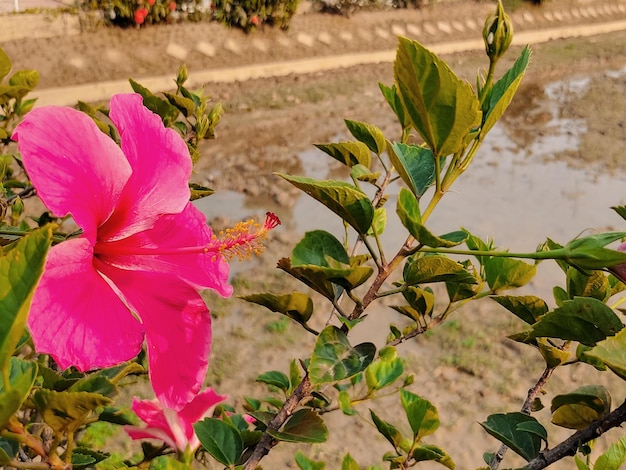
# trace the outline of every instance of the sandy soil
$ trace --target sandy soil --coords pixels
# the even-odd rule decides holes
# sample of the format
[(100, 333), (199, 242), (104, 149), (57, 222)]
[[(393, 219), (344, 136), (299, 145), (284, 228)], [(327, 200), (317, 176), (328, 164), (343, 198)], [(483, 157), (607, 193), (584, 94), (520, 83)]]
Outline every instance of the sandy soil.
[[(244, 194), (252, 210), (260, 207), (289, 213), (295, 192), (271, 174), (276, 171), (301, 175), (305, 170), (298, 155), (313, 143), (329, 141), (344, 132), (343, 119), (365, 120), (380, 127), (391, 139), (397, 135), (397, 126), (377, 90), (377, 82), (392, 83), (392, 65), (382, 64), (314, 74), (230, 84), (207, 84), (207, 91), (228, 110), (218, 128), (218, 139), (206, 143), (194, 178), (217, 189)], [(432, 335), (402, 348), (401, 353), (407, 360), (407, 369), (417, 377), (411, 389), (438, 405), (443, 428), (427, 441), (441, 446), (451, 454), (460, 469), (480, 467), (482, 451), (497, 451), (498, 444), (483, 432), (477, 423), (493, 412), (518, 410), (527, 390), (542, 371), (539, 355), (503, 338), (520, 326), (491, 304), (483, 302), (461, 312), (454, 320)], [(521, 146), (535, 133), (541, 133), (545, 118), (543, 83), (577, 75), (591, 79), (587, 92), (564, 100), (561, 116), (583, 118), (589, 125), (578, 152), (563, 156), (573, 165), (594, 165), (611, 171), (621, 167), (626, 120), (624, 103), (625, 73), (609, 78), (602, 72), (626, 67), (626, 32), (591, 38), (556, 41), (535, 47), (531, 69), (505, 120), (506, 127), (515, 130)], [(198, 34), (221, 35), (220, 26), (207, 24), (120, 31), (100, 29), (75, 37), (3, 43), (18, 68), (37, 68), (42, 71), (42, 87), (151, 74), (175, 73), (178, 64), (154, 46), (165, 38), (191, 42)], [(212, 366), (207, 381), (221, 392), (231, 394), (235, 406), (241, 407), (245, 395), (260, 397), (268, 393), (253, 381), (258, 373), (274, 369), (287, 371), (290, 358), (306, 358), (314, 339), (296, 326), (264, 310), (234, 299), (224, 300), (209, 297), (215, 327)], [(299, 447), (310, 457), (327, 461), (329, 470), (339, 469), (341, 456), (349, 451), (362, 466), (380, 464), (380, 455), (391, 449), (370, 424), (357, 417), (348, 418), (328, 414), (331, 436), (328, 445)], [(301, 235), (289, 224), (274, 234), (263, 257), (235, 267), (234, 284), (238, 295), (265, 290), (288, 291), (298, 286), (271, 267), (277, 259), (287, 254)], [(374, 12), (347, 19), (310, 14), (297, 16), (290, 34), (334, 24), (339, 30), (356, 21), (366, 26)], [(609, 383), (608, 375), (594, 378), (589, 368), (571, 367), (558, 374), (547, 390), (548, 397), (592, 380)], [(446, 57), (453, 69), (473, 82), (477, 67), (485, 65), (482, 53), (465, 53)], [(406, 430), (396, 397), (365, 404), (359, 409), (365, 417), (369, 416), (368, 407)], [(295, 446), (281, 445), (264, 462), (267, 469), (297, 468), (290, 457)], [(72, 70), (58, 65), (78, 50), (91, 66)], [(357, 334), (364, 336), (379, 331), (390, 309), (379, 309), (370, 316), (385, 316)], [(482, 15), (486, 4), (463, 2), (468, 15)], [(231, 224), (238, 214), (226, 214), (211, 221), (215, 228)], [(114, 65), (102, 59), (112, 47), (123, 52)], [(249, 50), (229, 63), (259, 60), (259, 54)], [(616, 402), (624, 398), (623, 383), (612, 382)], [(208, 66), (199, 56), (190, 63), (191, 72)], [(557, 430), (551, 445), (568, 433)], [(446, 14), (446, 10), (428, 10), (427, 15)], [(265, 29), (258, 37), (282, 33)], [(321, 312), (317, 321), (322, 325), (328, 315)], [(546, 411), (537, 414), (544, 421), (550, 420)], [(573, 468), (573, 461), (554, 468)], [(391, 17), (405, 12), (384, 12)], [(294, 57), (303, 51), (295, 47)], [(513, 459), (505, 465), (520, 463)]]

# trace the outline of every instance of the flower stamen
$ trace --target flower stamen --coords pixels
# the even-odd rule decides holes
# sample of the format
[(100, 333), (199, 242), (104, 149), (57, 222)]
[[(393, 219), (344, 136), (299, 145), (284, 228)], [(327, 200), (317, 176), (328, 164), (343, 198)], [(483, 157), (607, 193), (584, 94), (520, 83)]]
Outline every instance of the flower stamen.
[(280, 219), (273, 212), (267, 212), (265, 221), (262, 226), (252, 219), (238, 223), (233, 227), (225, 230), (216, 235), (207, 247), (205, 252), (216, 252), (230, 260), (236, 257), (240, 260), (249, 259), (252, 254), (259, 256), (264, 250), (262, 242), (266, 237), (269, 231), (281, 224)]

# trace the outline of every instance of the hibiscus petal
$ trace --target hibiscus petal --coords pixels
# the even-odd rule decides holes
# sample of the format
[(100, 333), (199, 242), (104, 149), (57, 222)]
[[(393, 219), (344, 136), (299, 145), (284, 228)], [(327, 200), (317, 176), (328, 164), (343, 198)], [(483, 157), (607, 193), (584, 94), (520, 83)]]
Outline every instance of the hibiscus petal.
[(81, 371), (111, 366), (133, 358), (139, 353), (143, 339), (143, 328), (122, 302), (110, 286), (94, 268), (92, 247), (87, 239), (79, 238), (64, 242), (52, 248), (48, 256), (44, 273), (34, 295), (28, 320), (35, 347), (38, 352), (50, 354), (63, 370), (72, 365)]
[(83, 113), (69, 108), (53, 107), (42, 107), (29, 112), (13, 133), (13, 139), (18, 140), (18, 147), (31, 180), (44, 204), (56, 215), (61, 216), (71, 213), (76, 223), (84, 230), (85, 236), (94, 242), (96, 228), (109, 218), (131, 174), (131, 167), (121, 151), (114, 141), (99, 130), (91, 118)]
[[(107, 251), (99, 256), (103, 261), (124, 269), (168, 273), (182, 278), (191, 283), (198, 289), (212, 289), (226, 297), (232, 295), (232, 287), (228, 283), (229, 267), (223, 257), (210, 253), (186, 253), (179, 249), (194, 247), (203, 247), (208, 245), (212, 235), (211, 229), (206, 223), (206, 217), (190, 202), (180, 214), (164, 216), (159, 219), (152, 228), (121, 240), (99, 244), (96, 250), (101, 248)], [(132, 255), (146, 249), (164, 253), (160, 255)]]
[(180, 136), (172, 129), (165, 128), (160, 117), (143, 106), (141, 95), (134, 94), (122, 94), (112, 97), (110, 105), (110, 118), (118, 129), (121, 139), (121, 147), (132, 168), (132, 173), (116, 211), (101, 232), (101, 239), (119, 239), (146, 229), (150, 228), (158, 217), (164, 214), (174, 214), (180, 212), (188, 203), (190, 195), (188, 184), (192, 166), (191, 158), (186, 144)]
[(133, 271), (129, 272), (108, 266), (106, 272), (123, 294), (128, 302), (139, 315), (144, 325), (148, 352), (150, 378), (155, 394), (164, 407), (179, 410), (189, 402), (200, 389), (206, 374), (211, 342), (211, 316), (201, 297), (191, 285), (174, 276), (157, 273)]
[(185, 432), (187, 439), (191, 442), (194, 437), (194, 433), (193, 424), (206, 417), (210, 417), (211, 416), (216, 405), (224, 401), (228, 398), (227, 395), (219, 395), (212, 388), (208, 388), (203, 391), (194, 397), (192, 401), (179, 411), (179, 417), (182, 424), (185, 428)]
[(133, 397), (132, 409), (137, 415), (142, 420), (147, 424), (147, 428), (141, 428), (130, 426), (125, 427), (126, 432), (134, 439), (142, 439), (146, 438), (162, 440), (173, 449), (177, 449), (178, 445), (171, 431), (170, 426), (165, 416), (162, 406), (158, 400), (139, 400)]

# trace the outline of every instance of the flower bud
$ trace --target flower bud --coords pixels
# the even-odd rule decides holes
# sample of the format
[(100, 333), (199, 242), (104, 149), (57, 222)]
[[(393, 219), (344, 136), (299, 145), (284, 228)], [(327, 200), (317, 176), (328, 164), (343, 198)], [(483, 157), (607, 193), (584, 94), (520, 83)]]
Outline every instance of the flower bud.
[(11, 220), (13, 225), (16, 225), (18, 223), (19, 219), (22, 214), (24, 210), (24, 205), (22, 199), (18, 196), (12, 201), (11, 206)]
[(177, 75), (176, 82), (177, 86), (183, 86), (184, 84), (187, 80), (189, 76), (188, 70), (186, 66), (187, 65), (182, 64), (179, 69)]
[(485, 43), (486, 52), (491, 61), (497, 61), (506, 51), (511, 43), (513, 36), (513, 27), (510, 17), (504, 11), (501, 0), (498, 0), (497, 8), (495, 14), (488, 17), (483, 30), (483, 39)]

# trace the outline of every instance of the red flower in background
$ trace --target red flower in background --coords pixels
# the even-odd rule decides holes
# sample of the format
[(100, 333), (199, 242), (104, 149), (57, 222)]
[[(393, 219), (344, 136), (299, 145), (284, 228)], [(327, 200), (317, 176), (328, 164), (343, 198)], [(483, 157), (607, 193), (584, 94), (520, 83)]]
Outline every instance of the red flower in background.
[(256, 26), (258, 26), (260, 22), (260, 21), (257, 15), (255, 15), (250, 18), (250, 23)]
[(147, 3), (151, 6), (153, 6), (155, 4), (155, 0), (147, 0)]
[(134, 15), (134, 19), (136, 24), (139, 25), (143, 24), (148, 14), (148, 12), (147, 8), (143, 7), (136, 9)]
[(177, 7), (177, 6), (176, 2), (173, 1), (169, 3), (169, 10), (171, 11), (175, 11)]

